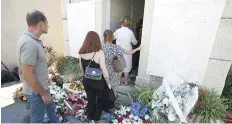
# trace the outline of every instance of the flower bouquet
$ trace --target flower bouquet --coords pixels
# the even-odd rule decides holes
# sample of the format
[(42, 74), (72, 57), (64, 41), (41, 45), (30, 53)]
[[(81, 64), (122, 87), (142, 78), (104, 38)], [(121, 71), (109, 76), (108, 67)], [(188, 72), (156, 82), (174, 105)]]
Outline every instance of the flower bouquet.
[(24, 102), (28, 102), (27, 98), (24, 96), (22, 92), (23, 88), (21, 87), (19, 88), (17, 88), (15, 94), (14, 92), (13, 98), (18, 98), (22, 101)]
[(185, 83), (182, 79), (175, 75), (170, 75), (166, 77), (165, 77), (162, 84), (153, 94), (151, 104), (152, 111), (151, 114), (152, 116), (151, 121), (154, 122), (162, 122), (160, 123), (167, 122), (165, 123), (170, 122), (172, 123), (177, 122), (186, 122), (187, 124), (187, 116), (190, 112), (191, 109), (194, 105), (197, 99), (198, 95), (198, 87), (194, 84)]
[(64, 121), (64, 117), (65, 113), (63, 108), (63, 104), (62, 106), (58, 105), (56, 107), (56, 113), (59, 118), (59, 121), (62, 122)]
[(142, 108), (141, 104), (140, 100), (137, 101), (132, 103), (130, 107), (122, 106), (121, 105), (119, 110), (115, 110), (114, 113), (106, 113), (104, 116), (104, 118), (112, 123), (120, 123), (125, 124), (132, 123), (134, 124), (139, 123), (149, 123), (150, 121), (149, 113), (148, 108), (149, 106), (147, 105), (143, 107)]
[[(65, 122), (64, 117), (65, 114), (62, 106), (58, 105), (57, 105), (55, 110), (56, 114), (58, 117), (60, 122)], [(44, 123), (49, 123), (50, 120), (49, 119), (47, 114), (46, 112), (43, 120)]]
[(50, 84), (52, 85), (49, 85), (50, 93), (52, 97), (54, 102), (58, 105), (61, 104), (63, 104), (63, 101), (67, 98), (67, 94), (66, 94), (65, 90), (64, 90), (60, 87), (54, 84)]
[(68, 91), (76, 94), (84, 92), (84, 87), (82, 83), (83, 82), (77, 81), (74, 83), (64, 83), (63, 85), (63, 89), (67, 90)]
[(227, 112), (225, 113), (226, 117), (226, 123), (232, 123), (232, 115), (229, 115), (231, 114)]
[(85, 114), (87, 104), (87, 100), (86, 93), (84, 92), (76, 94), (73, 93), (70, 93), (67, 98), (67, 101), (65, 101), (66, 108), (66, 112), (69, 114), (74, 115), (74, 116), (82, 121), (83, 121), (87, 120), (87, 116)]

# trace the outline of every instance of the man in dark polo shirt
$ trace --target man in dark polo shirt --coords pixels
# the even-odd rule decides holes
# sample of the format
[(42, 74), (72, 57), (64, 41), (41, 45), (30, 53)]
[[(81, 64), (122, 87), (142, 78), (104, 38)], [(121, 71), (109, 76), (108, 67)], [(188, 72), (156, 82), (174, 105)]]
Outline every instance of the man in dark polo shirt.
[(29, 100), (31, 109), (31, 123), (42, 123), (45, 113), (46, 112), (51, 123), (58, 123), (59, 121), (55, 111), (56, 106), (53, 101), (50, 95), (49, 90), (48, 83), (49, 79), (48, 74), (46, 56), (43, 47), (42, 41), (39, 39), (42, 34), (46, 34), (49, 26), (48, 27), (48, 22), (44, 14), (38, 10), (34, 10), (34, 11), (27, 13), (26, 18), (28, 29), (20, 38), (17, 44), (17, 60), (19, 68), (19, 72), (21, 80), (23, 80), (23, 93), (28, 100)]

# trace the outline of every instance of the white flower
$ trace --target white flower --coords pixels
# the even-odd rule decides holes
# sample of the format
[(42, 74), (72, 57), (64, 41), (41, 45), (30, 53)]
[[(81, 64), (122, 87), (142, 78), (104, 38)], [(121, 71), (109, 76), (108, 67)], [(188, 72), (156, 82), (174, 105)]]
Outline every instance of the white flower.
[(125, 118), (122, 122), (122, 124), (127, 124), (127, 120), (126, 122)]
[(119, 109), (119, 114), (124, 115), (126, 115), (127, 107), (123, 106), (122, 105), (120, 111)]
[(182, 99), (180, 95), (179, 94), (176, 98), (176, 99), (178, 103), (182, 103)]
[(162, 101), (163, 104), (168, 105), (169, 101), (169, 99), (168, 98), (164, 98)]
[(154, 92), (152, 96), (153, 99), (158, 99), (158, 97), (156, 93)]
[(132, 124), (130, 120), (126, 120), (126, 124)]
[(118, 114), (119, 111), (117, 110), (116, 109), (114, 113), (117, 114)]
[(133, 119), (135, 117), (133, 116), (135, 115), (131, 114), (130, 113), (129, 118)]
[(114, 124), (118, 124), (118, 120), (116, 119), (112, 121), (113, 123)]
[(56, 109), (61, 108), (61, 106), (56, 106)]
[(168, 120), (172, 122), (175, 121), (176, 118), (174, 114), (170, 112), (169, 114), (168, 112)]
[(134, 120), (138, 120), (139, 117), (138, 116), (134, 116)]
[(143, 123), (143, 120), (139, 118), (138, 123), (141, 124)]
[(148, 120), (150, 118), (149, 115), (145, 115), (145, 120)]
[(138, 122), (134, 121), (133, 120), (133, 124), (140, 124)]
[(152, 113), (153, 118), (152, 116), (152, 118), (158, 119), (159, 117), (158, 112), (157, 114), (157, 110), (153, 110)]
[(60, 116), (59, 119), (60, 123), (63, 119), (62, 116)]
[(127, 111), (130, 112), (130, 107), (127, 107)]
[(83, 113), (85, 111), (81, 109), (81, 110), (78, 111), (81, 113)]
[(84, 91), (83, 96), (87, 97), (85, 96), (87, 96), (85, 92)]

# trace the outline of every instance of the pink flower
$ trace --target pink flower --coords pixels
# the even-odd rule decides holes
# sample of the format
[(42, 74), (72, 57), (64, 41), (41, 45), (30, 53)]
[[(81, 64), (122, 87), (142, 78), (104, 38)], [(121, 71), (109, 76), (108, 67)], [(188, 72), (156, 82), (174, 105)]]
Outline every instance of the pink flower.
[(204, 92), (200, 92), (201, 97), (202, 96), (205, 96), (207, 94)]
[(64, 112), (61, 112), (60, 115), (63, 116), (64, 114)]
[(198, 109), (199, 107), (200, 109), (200, 101), (197, 101), (196, 105)]
[(232, 123), (232, 115), (231, 115), (227, 112), (225, 113), (226, 117), (226, 123)]
[(144, 120), (143, 121), (144, 124), (148, 123), (148, 121)]
[(228, 72), (227, 77), (230, 77), (232, 75), (229, 73)]
[(193, 118), (193, 115), (189, 115), (188, 118), (190, 120), (194, 119)]
[(126, 112), (126, 117), (129, 117), (131, 113), (130, 112)]
[(72, 102), (73, 100), (70, 98), (68, 98), (68, 102)]
[(77, 104), (81, 104), (83, 107), (84, 103), (83, 100), (79, 99), (76, 101), (78, 101)]

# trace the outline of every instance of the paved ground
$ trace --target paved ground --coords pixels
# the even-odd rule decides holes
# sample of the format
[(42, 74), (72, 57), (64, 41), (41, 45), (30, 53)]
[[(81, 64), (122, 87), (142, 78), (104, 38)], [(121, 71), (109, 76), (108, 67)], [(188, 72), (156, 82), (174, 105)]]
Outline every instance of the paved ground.
[[(16, 88), (18, 88), (22, 86), (22, 84), (21, 82), (15, 83), (17, 82), (12, 82), (4, 84), (1, 87), (0, 95), (1, 97), (0, 96), (1, 114), (1, 123), (18, 123), (23, 122), (24, 118), (27, 118), (28, 114), (28, 113), (25, 108), (26, 104), (26, 103), (19, 100), (18, 99), (14, 100), (13, 98), (13, 94), (16, 90)], [(133, 85), (129, 85), (125, 86), (126, 85), (123, 85), (119, 86), (119, 93), (120, 91), (119, 98), (119, 103), (122, 104), (129, 104), (130, 100), (131, 101), (127, 95), (126, 94), (128, 91), (131, 95), (132, 94), (135, 92), (135, 87), (134, 89)], [(71, 116), (67, 116), (66, 118), (71, 122), (80, 123), (82, 122), (76, 119)], [(102, 122), (104, 122), (103, 120)]]
[(1, 86), (0, 97), (1, 104), (0, 102), (1, 108), (1, 122), (4, 123), (17, 123), (21, 122), (21, 120), (26, 114), (26, 112), (24, 108), (26, 104), (26, 103), (19, 101), (21, 100), (16, 100), (16, 102), (13, 98), (13, 94), (18, 87), (22, 86), (22, 83), (21, 83), (12, 82), (4, 84)]

